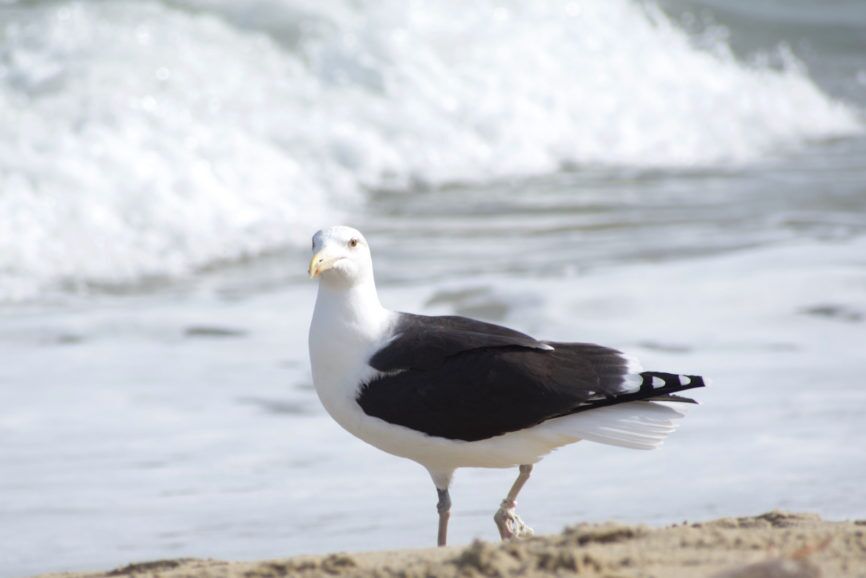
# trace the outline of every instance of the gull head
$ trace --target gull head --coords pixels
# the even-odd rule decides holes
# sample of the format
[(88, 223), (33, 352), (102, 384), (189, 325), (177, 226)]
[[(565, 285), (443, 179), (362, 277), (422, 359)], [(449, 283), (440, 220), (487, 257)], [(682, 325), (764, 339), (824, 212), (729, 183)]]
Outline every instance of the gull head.
[(316, 232), (312, 239), (312, 257), (309, 264), (308, 273), (311, 279), (319, 278), (324, 282), (335, 285), (344, 286), (353, 286), (372, 278), (372, 261), (369, 246), (363, 235), (356, 229), (345, 226), (335, 226)]

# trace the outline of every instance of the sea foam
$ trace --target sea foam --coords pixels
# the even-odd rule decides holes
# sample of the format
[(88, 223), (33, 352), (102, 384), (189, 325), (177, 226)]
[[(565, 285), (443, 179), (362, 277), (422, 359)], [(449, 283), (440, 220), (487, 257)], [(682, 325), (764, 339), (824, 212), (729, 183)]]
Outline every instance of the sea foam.
[(754, 162), (814, 140), (861, 132), (859, 113), (825, 95), (795, 62), (778, 71), (737, 61), (723, 44), (701, 49), (655, 7), (621, 0), (587, 0), (580, 2), (354, 2), (189, 0), (170, 4), (120, 1), (108, 3), (60, 2), (13, 7), (0, 32), (0, 180), (0, 300), (26, 299), (60, 289), (133, 284), (149, 277), (179, 277), (214, 264), (306, 242), (314, 228), (348, 216), (345, 209), (363, 201), (366, 189), (384, 187), (410, 190), (415, 183), (435, 184), (541, 174), (584, 165), (681, 168), (725, 166)]

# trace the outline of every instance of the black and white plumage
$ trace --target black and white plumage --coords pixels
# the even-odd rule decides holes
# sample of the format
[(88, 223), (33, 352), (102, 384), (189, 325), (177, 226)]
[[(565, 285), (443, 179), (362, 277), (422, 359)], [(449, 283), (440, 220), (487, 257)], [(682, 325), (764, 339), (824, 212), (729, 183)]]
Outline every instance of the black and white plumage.
[(439, 493), (439, 544), (445, 543), (450, 502), (448, 490), (453, 472), (458, 467), (520, 467), (520, 475), (494, 518), (504, 540), (531, 532), (514, 512), (516, 497), (536, 462), (557, 447), (583, 440), (638, 449), (655, 449), (674, 428), (682, 414), (662, 402), (692, 402), (677, 393), (705, 385), (701, 377), (642, 371), (636, 362), (615, 349), (592, 344), (540, 341), (513, 329), (457, 316), (435, 317), (388, 311), (380, 303), (376, 292), (369, 246), (360, 232), (347, 227), (333, 227), (315, 234), (309, 274), (321, 279), (310, 332), (310, 354), (315, 388), (325, 408), (340, 425), (361, 439), (389, 453), (414, 460), (427, 468)]
[(398, 313), (392, 330), (393, 340), (370, 357), (369, 365), (382, 373), (361, 386), (356, 400), (366, 414), (434, 436), (457, 440), (477, 441), (528, 428), (554, 418), (619, 403), (663, 396), (703, 385), (701, 377), (642, 372), (640, 382), (626, 380), (630, 364), (620, 351), (592, 344), (542, 342), (514, 330), (464, 317), (448, 316), (435, 317)]

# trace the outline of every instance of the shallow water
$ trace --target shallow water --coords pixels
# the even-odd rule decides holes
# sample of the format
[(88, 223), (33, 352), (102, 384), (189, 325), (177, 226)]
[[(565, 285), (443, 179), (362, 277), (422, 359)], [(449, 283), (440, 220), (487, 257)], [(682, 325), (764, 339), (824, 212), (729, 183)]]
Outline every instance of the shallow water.
[[(866, 392), (859, 384), (866, 368), (866, 64), (866, 10), (858, 2), (738, 2), (663, 2), (664, 13), (610, 1), (532, 8), (496, 2), (463, 7), (465, 21), (409, 3), (381, 3), (374, 7), (265, 0), (243, 10), (226, 1), (180, 2), (7, 2), (0, 5), (0, 121), (0, 175), (0, 576), (105, 567), (142, 559), (187, 556), (254, 558), (333, 550), (425, 546), (433, 542), (436, 496), (423, 468), (371, 449), (340, 430), (323, 412), (310, 383), (305, 336), (316, 288), (303, 278), (309, 236), (317, 227), (343, 219), (363, 229), (373, 246), (382, 301), (395, 309), (479, 316), (548, 338), (597, 341), (636, 353), (647, 368), (705, 374), (713, 380), (680, 428), (659, 451), (644, 453), (581, 443), (545, 458), (521, 498), (521, 514), (541, 533), (582, 520), (620, 519), (654, 524), (783, 508), (841, 518), (866, 517), (866, 453), (861, 425)], [(514, 472), (471, 470), (457, 472), (451, 539), (495, 538), (491, 517)]]

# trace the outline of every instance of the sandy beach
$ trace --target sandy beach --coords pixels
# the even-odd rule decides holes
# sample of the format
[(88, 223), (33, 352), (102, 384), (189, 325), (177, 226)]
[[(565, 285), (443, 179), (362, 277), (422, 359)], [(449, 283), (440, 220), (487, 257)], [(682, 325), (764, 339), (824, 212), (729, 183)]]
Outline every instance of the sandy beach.
[(662, 528), (611, 523), (574, 525), (554, 534), (514, 543), (499, 544), (476, 541), (467, 546), (356, 553), (340, 553), (251, 562), (189, 559), (164, 560), (136, 563), (103, 572), (47, 574), (39, 578), (100, 578), (129, 576), (155, 578), (278, 578), (290, 576), (309, 578), (340, 576), (357, 578), (494, 577), (521, 577), (577, 575), (591, 577), (742, 578), (866, 577), (866, 520), (837, 522), (823, 520), (816, 515), (773, 511), (755, 517), (723, 518), (705, 522), (685, 522)]

